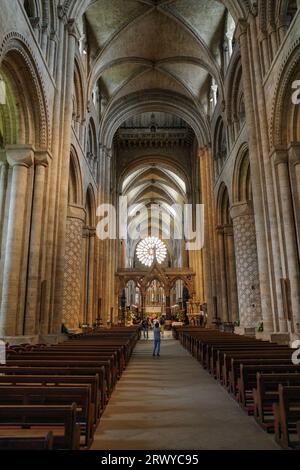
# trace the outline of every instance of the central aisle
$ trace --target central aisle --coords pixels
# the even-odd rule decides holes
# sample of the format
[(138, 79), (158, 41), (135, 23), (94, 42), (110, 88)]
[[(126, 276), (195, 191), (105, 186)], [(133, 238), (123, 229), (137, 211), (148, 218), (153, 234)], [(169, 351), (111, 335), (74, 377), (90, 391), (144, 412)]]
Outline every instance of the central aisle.
[(252, 418), (247, 416), (221, 386), (181, 347), (180, 343), (174, 340), (166, 340), (162, 341), (161, 357), (152, 358), (152, 341), (141, 340), (138, 344), (131, 360), (109, 402), (96, 433), (92, 450), (190, 450), (237, 450), (241, 449), (266, 450), (278, 449), (271, 436), (262, 431)]

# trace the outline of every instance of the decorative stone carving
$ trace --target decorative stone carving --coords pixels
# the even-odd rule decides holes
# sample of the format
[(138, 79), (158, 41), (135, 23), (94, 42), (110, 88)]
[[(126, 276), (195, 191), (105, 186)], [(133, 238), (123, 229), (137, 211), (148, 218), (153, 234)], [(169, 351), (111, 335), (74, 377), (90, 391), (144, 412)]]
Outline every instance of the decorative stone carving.
[(64, 278), (64, 286), (63, 309), (63, 321), (68, 328), (74, 329), (78, 328), (80, 322), (81, 292), (81, 271), (82, 249), (82, 226), (83, 224), (81, 220), (76, 218), (67, 218), (66, 239), (65, 265)]
[(231, 215), (233, 222), (235, 245), (236, 265), (238, 294), (240, 323), (243, 328), (252, 328), (256, 327), (262, 316), (261, 307), (261, 299), (259, 283), (258, 264), (256, 241), (255, 224), (254, 217), (249, 203), (235, 205), (231, 209)]

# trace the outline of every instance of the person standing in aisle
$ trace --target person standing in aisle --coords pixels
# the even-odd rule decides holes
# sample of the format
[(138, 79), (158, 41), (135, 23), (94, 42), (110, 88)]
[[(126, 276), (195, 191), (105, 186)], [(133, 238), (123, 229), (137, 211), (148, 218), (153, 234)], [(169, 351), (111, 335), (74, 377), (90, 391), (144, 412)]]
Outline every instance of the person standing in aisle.
[(160, 351), (161, 335), (159, 322), (157, 321), (154, 326), (154, 343), (153, 356), (158, 355), (156, 356), (160, 356)]

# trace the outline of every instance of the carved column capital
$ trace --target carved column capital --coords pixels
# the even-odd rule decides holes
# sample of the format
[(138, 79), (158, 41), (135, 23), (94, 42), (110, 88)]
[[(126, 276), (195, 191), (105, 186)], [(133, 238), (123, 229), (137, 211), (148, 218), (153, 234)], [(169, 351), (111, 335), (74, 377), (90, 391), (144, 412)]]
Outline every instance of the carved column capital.
[(7, 145), (6, 148), (7, 161), (11, 167), (20, 166), (24, 166), (28, 168), (32, 166), (34, 162), (34, 150), (32, 146), (28, 145)]
[(35, 165), (37, 166), (41, 166), (48, 167), (49, 164), (52, 159), (52, 156), (48, 150), (36, 150), (35, 153), (34, 157)]
[(240, 19), (237, 24), (236, 32), (235, 34), (238, 41), (240, 41), (243, 35), (244, 36), (247, 32), (248, 28), (248, 24), (246, 20), (242, 19)]
[(289, 157), (289, 161), (292, 165), (296, 165), (300, 164), (300, 143), (298, 142), (292, 142), (288, 151)]
[(233, 221), (238, 218), (244, 216), (253, 215), (253, 206), (251, 201), (247, 201), (238, 203), (232, 205), (230, 209), (230, 215)]
[(275, 166), (277, 166), (281, 164), (287, 164), (288, 162), (288, 153), (286, 149), (282, 148), (278, 147), (280, 148), (274, 148), (271, 154), (271, 158)]
[(86, 211), (84, 207), (82, 206), (75, 205), (69, 204), (68, 209), (68, 213), (67, 217), (70, 218), (74, 219), (78, 219), (84, 223), (84, 222), (86, 218)]

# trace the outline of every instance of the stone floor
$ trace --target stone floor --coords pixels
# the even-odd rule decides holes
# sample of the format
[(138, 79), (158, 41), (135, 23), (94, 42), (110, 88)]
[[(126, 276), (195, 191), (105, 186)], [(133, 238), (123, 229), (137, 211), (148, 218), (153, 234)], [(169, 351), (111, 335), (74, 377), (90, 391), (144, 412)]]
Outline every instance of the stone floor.
[(245, 414), (228, 394), (181, 346), (178, 342), (171, 339), (166, 339), (162, 342), (161, 357), (152, 357), (152, 341), (140, 341), (127, 368), (117, 386), (113, 394), (95, 435), (93, 450), (206, 450), (274, 450), (278, 449), (271, 436), (262, 431), (253, 419)]

